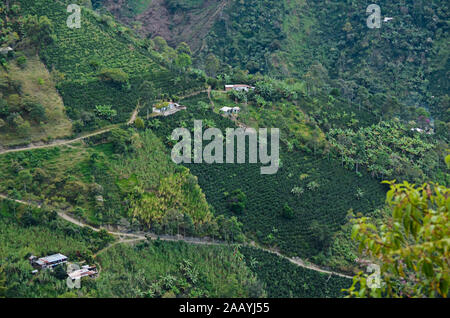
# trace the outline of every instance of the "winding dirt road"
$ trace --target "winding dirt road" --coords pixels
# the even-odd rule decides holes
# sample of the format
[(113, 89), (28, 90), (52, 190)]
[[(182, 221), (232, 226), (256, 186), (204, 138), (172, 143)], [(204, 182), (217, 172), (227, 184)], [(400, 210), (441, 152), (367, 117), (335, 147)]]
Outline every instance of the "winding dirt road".
[(139, 104), (138, 104), (132, 114), (130, 119), (127, 123), (127, 125), (130, 125), (134, 123), (136, 119), (139, 112)]
[[(189, 244), (200, 245), (207, 245), (226, 246), (231, 244), (221, 241), (208, 241), (198, 238), (188, 238), (180, 236), (158, 235), (151, 233), (135, 233), (115, 232), (104, 229), (110, 234), (119, 238), (119, 240), (109, 245), (105, 248), (97, 252), (95, 256), (110, 248), (115, 245), (125, 243), (132, 243), (137, 241), (150, 240), (173, 241), (182, 241)], [(345, 278), (351, 279), (354, 277), (339, 273), (323, 269), (316, 265), (308, 263), (298, 258), (290, 258), (282, 254), (277, 251), (245, 243), (240, 245), (253, 247), (276, 255), (285, 259), (298, 266), (318, 272), (320, 272), (325, 274), (339, 276)], [(96, 228), (79, 221), (63, 212), (57, 211), (58, 216), (67, 221), (78, 226), (91, 228), (94, 231), (98, 232), (103, 229)], [(41, 205), (28, 202), (22, 200), (12, 199), (4, 195), (0, 194), (0, 198), (16, 202), (22, 204), (38, 208), (41, 208)]]
[[(117, 244), (128, 243), (150, 239), (155, 240), (159, 239), (163, 241), (183, 241), (189, 244), (200, 245), (230, 245), (226, 242), (216, 241), (208, 241), (198, 238), (188, 238), (180, 236), (158, 235), (151, 233), (133, 233), (115, 232), (104, 229), (110, 234), (119, 238), (119, 240), (109, 245), (104, 249), (96, 253), (95, 256), (109, 248)], [(115, 127), (121, 126), (116, 124), (95, 132), (84, 135), (71, 140), (56, 140), (47, 144), (37, 145), (32, 144), (25, 147), (12, 149), (0, 150), (0, 155), (8, 153), (24, 151), (35, 149), (39, 149), (72, 144), (87, 138), (106, 133)], [(298, 258), (290, 258), (282, 254), (277, 251), (250, 244), (243, 244), (246, 246), (250, 246), (279, 256), (298, 266), (315, 271), (330, 275), (334, 275), (350, 279), (353, 277), (343, 274), (323, 269), (316, 265), (308, 263)], [(58, 216), (71, 223), (81, 227), (87, 227), (97, 232), (101, 230), (84, 223), (72, 217), (61, 211), (57, 211)], [(41, 205), (21, 200), (13, 199), (1, 194), (0, 198), (7, 200), (34, 207), (41, 208)], [(214, 105), (211, 96), (211, 87), (206, 90), (196, 91), (180, 98), (183, 99), (206, 92), (212, 105)], [(130, 125), (134, 122), (140, 109), (136, 107), (132, 114), (130, 120), (126, 123)]]
[[(25, 151), (36, 149), (48, 148), (67, 145), (81, 141), (88, 138), (106, 133), (110, 131), (114, 128), (121, 126), (120, 122), (119, 124), (115, 124), (94, 132), (72, 139), (66, 140), (62, 139), (53, 141), (48, 143), (32, 143), (24, 147), (13, 148), (5, 149), (0, 149), (0, 155), (10, 153)], [(125, 124), (130, 125), (134, 123), (138, 115), (139, 111), (139, 106), (137, 106), (131, 115), (130, 119)], [(187, 95), (180, 97), (183, 99), (197, 95), (203, 93), (208, 92), (208, 90), (202, 90), (200, 91), (196, 91)]]
[(115, 125), (104, 129), (91, 133), (69, 140), (56, 140), (49, 143), (43, 144), (31, 144), (25, 147), (15, 148), (10, 149), (0, 150), (0, 155), (9, 153), (25, 151), (36, 149), (48, 148), (60, 146), (67, 145), (77, 142), (90, 137), (103, 134), (109, 131), (113, 128), (118, 126), (119, 125)]

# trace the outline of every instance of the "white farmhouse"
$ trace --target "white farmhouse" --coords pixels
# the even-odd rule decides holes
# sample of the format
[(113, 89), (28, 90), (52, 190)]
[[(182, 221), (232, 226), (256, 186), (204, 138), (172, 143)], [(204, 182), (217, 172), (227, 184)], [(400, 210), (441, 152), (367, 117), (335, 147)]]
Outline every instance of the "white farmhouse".
[(4, 48), (0, 48), (0, 54), (6, 55), (10, 52), (14, 50), (10, 47), (2, 47)]
[(220, 112), (224, 114), (238, 114), (240, 111), (240, 107), (224, 107), (220, 109)]
[(249, 85), (243, 84), (234, 84), (232, 85), (225, 85), (225, 91), (229, 91), (233, 90), (238, 91), (244, 91), (248, 92), (249, 90), (253, 90), (256, 88)]

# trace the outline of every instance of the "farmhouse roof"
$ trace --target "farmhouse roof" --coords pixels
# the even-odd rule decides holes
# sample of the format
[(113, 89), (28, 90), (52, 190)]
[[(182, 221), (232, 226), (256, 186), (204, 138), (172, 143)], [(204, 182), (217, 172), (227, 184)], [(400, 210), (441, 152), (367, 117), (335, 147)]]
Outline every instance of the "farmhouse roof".
[(87, 268), (82, 268), (82, 269), (74, 271), (70, 273), (68, 273), (68, 276), (73, 280), (79, 278), (83, 278), (81, 277), (96, 275), (97, 273), (97, 271), (91, 270)]
[(0, 53), (2, 54), (6, 54), (11, 51), (12, 51), (14, 50), (10, 47), (2, 47), (4, 48), (0, 48)]
[(228, 85), (225, 85), (226, 88), (238, 88), (240, 87), (253, 88), (252, 86), (245, 84), (232, 84)]
[(67, 258), (65, 255), (58, 253), (56, 254), (44, 257), (38, 259), (38, 263), (40, 264), (44, 264), (53, 263), (55, 262), (67, 260)]

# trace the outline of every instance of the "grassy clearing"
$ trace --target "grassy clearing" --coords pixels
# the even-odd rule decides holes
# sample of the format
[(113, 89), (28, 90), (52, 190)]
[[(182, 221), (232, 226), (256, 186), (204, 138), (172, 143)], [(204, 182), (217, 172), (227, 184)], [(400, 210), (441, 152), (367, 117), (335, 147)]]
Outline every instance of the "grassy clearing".
[(31, 121), (32, 125), (29, 134), (25, 137), (11, 131), (1, 131), (0, 146), (10, 146), (29, 142), (44, 141), (52, 139), (63, 138), (72, 135), (72, 124), (66, 115), (63, 102), (48, 71), (38, 57), (32, 55), (27, 57), (27, 63), (23, 68), (19, 67), (15, 62), (9, 63), (8, 75), (11, 81), (15, 82), (20, 84), (22, 98), (30, 99), (44, 106), (46, 118), (45, 122), (37, 123)]

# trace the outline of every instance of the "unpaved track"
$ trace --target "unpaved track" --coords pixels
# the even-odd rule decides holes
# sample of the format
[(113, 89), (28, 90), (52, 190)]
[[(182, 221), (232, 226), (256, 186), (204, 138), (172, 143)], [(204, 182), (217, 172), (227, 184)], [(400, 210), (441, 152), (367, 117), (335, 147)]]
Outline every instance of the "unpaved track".
[[(163, 241), (183, 241), (189, 244), (200, 245), (230, 245), (225, 242), (215, 242), (207, 241), (197, 238), (187, 238), (179, 236), (171, 236), (165, 235), (159, 236), (152, 233), (128, 233), (105, 230), (110, 234), (119, 238), (119, 240), (109, 245), (104, 249), (97, 252), (95, 256), (107, 249), (115, 245), (123, 243), (130, 243), (150, 239), (155, 240), (159, 239)], [(32, 145), (25, 147), (0, 151), (0, 155), (8, 153), (24, 151), (35, 149), (48, 148), (57, 146), (68, 145), (82, 140), (87, 138), (106, 133), (115, 127), (121, 126), (117, 124), (107, 128), (70, 140), (59, 140), (43, 145)], [(326, 274), (339, 276), (345, 278), (352, 279), (352, 277), (347, 275), (323, 269), (316, 265), (307, 263), (299, 258), (290, 258), (281, 254), (277, 251), (253, 245), (245, 244), (246, 245), (274, 254), (286, 259), (296, 265), (308, 269)], [(61, 211), (57, 211), (58, 216), (71, 223), (81, 227), (87, 227), (97, 232), (101, 230), (81, 222)], [(4, 195), (0, 194), (0, 198), (26, 205), (41, 208), (39, 204), (28, 202), (22, 200), (12, 199)], [(197, 95), (206, 92), (212, 105), (214, 105), (211, 96), (211, 87), (206, 90), (196, 91), (180, 98), (183, 99)], [(138, 106), (132, 113), (130, 120), (126, 123), (129, 125), (134, 123), (139, 111)], [(130, 238), (126, 240), (123, 238)]]
[(210, 102), (212, 109), (213, 110), (215, 109), (215, 105), (211, 97), (211, 86), (209, 86), (207, 92), (208, 98)]
[(198, 95), (202, 93), (206, 93), (209, 91), (206, 89), (204, 90), (196, 91), (186, 95), (179, 97), (180, 101), (184, 99), (186, 99), (190, 97)]
[[(182, 241), (189, 244), (198, 245), (210, 245), (225, 246), (231, 244), (224, 242), (216, 242), (206, 241), (199, 238), (187, 238), (179, 236), (158, 235), (151, 233), (128, 233), (111, 231), (104, 229), (110, 234), (114, 236), (119, 237), (119, 241), (113, 243), (96, 253), (95, 256), (107, 249), (117, 244), (124, 243), (130, 243), (143, 240), (152, 239), (150, 240), (173, 241)], [(316, 265), (307, 263), (299, 258), (290, 258), (281, 254), (277, 251), (250, 244), (243, 244), (246, 246), (250, 246), (279, 256), (298, 266), (318, 272), (330, 275), (334, 275), (350, 279), (354, 277), (343, 274), (323, 269)], [(77, 220), (63, 212), (57, 211), (58, 216), (71, 223), (81, 227), (87, 227), (97, 232), (101, 230), (101, 229), (93, 227)], [(28, 202), (21, 200), (12, 199), (4, 195), (0, 194), (0, 198), (16, 202), (22, 204), (39, 208), (42, 208), (39, 204)], [(130, 239), (125, 240), (125, 236)]]
[(138, 242), (147, 239), (145, 238), (134, 238), (136, 239), (131, 239), (125, 240), (121, 239), (117, 241), (110, 244), (106, 247), (94, 254), (93, 257), (94, 259), (100, 254), (111, 248), (116, 245), (121, 244), (126, 244)]
[(127, 125), (130, 125), (134, 123), (136, 119), (139, 112), (139, 105), (137, 105), (137, 106), (133, 112), (130, 119), (127, 123)]
[(109, 131), (118, 125), (114, 125), (116, 126), (111, 126), (108, 128), (104, 129), (91, 133), (69, 140), (56, 140), (46, 144), (38, 145), (32, 144), (25, 147), (17, 148), (10, 149), (0, 150), (0, 155), (9, 153), (25, 151), (36, 149), (48, 148), (66, 145), (74, 143), (90, 137), (103, 134)]
[[(36, 149), (50, 148), (53, 147), (68, 145), (94, 136), (103, 134), (110, 131), (114, 128), (119, 126), (122, 124), (115, 124), (97, 131), (69, 140), (56, 140), (48, 143), (42, 144), (31, 144), (27, 146), (23, 147), (0, 150), (0, 155), (10, 153), (25, 151)], [(135, 121), (139, 112), (139, 107), (136, 108), (131, 115), (130, 119), (128, 120), (126, 124), (129, 125), (133, 124)], [(181, 99), (185, 99), (202, 93), (208, 92), (208, 90), (200, 90), (202, 91), (197, 91), (181, 97)]]

